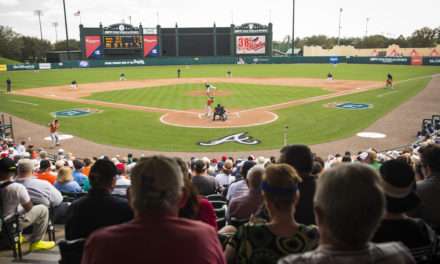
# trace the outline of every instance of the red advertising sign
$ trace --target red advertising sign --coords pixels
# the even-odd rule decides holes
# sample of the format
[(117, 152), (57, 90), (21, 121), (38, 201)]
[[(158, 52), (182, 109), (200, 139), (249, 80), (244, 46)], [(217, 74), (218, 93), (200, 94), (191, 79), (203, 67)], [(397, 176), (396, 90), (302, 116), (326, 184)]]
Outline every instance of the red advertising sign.
[(236, 39), (236, 54), (265, 54), (266, 52), (266, 36), (262, 35), (258, 36), (237, 36)]
[(90, 36), (85, 36), (85, 49), (86, 57), (89, 58), (91, 57), (96, 50), (100, 48), (101, 44), (101, 37), (98, 35), (88, 35)]
[(156, 35), (145, 35), (143, 36), (144, 46), (144, 57), (153, 56), (157, 56), (158, 50), (157, 52), (158, 39)]

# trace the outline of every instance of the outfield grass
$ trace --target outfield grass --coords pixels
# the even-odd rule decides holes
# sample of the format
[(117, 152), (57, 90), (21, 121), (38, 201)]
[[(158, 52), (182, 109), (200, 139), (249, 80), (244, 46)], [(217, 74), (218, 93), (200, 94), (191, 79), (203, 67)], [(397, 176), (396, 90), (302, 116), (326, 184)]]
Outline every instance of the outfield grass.
[(328, 72), (332, 72), (336, 79), (359, 80), (369, 80), (384, 81), (388, 72), (392, 73), (396, 81), (408, 79), (421, 76), (429, 76), (435, 73), (440, 73), (440, 67), (432, 67), (384, 65), (365, 65), (341, 64), (335, 67), (329, 64), (274, 64), (270, 65), (212, 65), (182, 66), (158, 66), (140, 67), (106, 68), (74, 69), (30, 71), (0, 72), (0, 89), (5, 90), (5, 81), (7, 77), (12, 78), (14, 89), (18, 89), (47, 86), (62, 85), (67, 85), (73, 80), (77, 80), (79, 84), (85, 83), (109, 81), (117, 81), (121, 72), (124, 72), (129, 80), (133, 80), (155, 78), (176, 78), (176, 68), (181, 68), (183, 78), (188, 77), (225, 77), (228, 70), (230, 69), (234, 77), (295, 77), (318, 78), (326, 78)]
[[(431, 78), (425, 78), (406, 82), (396, 85), (396, 92), (391, 96), (378, 96), (386, 92), (382, 89), (375, 90), (304, 105), (296, 106), (277, 111), (280, 118), (275, 122), (267, 125), (247, 128), (221, 129), (186, 129), (177, 127), (167, 126), (159, 122), (160, 114), (108, 108), (99, 106), (94, 107), (104, 111), (101, 113), (79, 118), (62, 118), (62, 131), (71, 134), (85, 138), (99, 143), (143, 149), (173, 151), (251, 151), (261, 149), (276, 149), (282, 146), (284, 126), (289, 126), (289, 143), (297, 143), (312, 144), (326, 142), (347, 137), (367, 127), (379, 118), (416, 94), (426, 86)], [(0, 111), (4, 111), (45, 126), (51, 118), (50, 112), (77, 107), (91, 107), (80, 104), (20, 96), (6, 95), (0, 95)], [(260, 145), (250, 146), (229, 143), (213, 147), (201, 147), (196, 144), (200, 141), (206, 141), (226, 136), (237, 132), (247, 132), (252, 136), (262, 141)], [(374, 104), (373, 108), (365, 110), (346, 110), (324, 107), (323, 104), (334, 102), (353, 102)], [(407, 76), (414, 74), (422, 75), (439, 68), (408, 67)], [(36, 105), (30, 105), (25, 103), (31, 103)]]
[[(144, 88), (106, 92), (101, 92), (93, 94), (86, 98), (102, 101), (144, 106), (183, 110), (192, 109), (203, 109), (206, 104), (206, 95), (204, 95), (205, 88), (203, 84), (182, 84), (167, 86)], [(229, 109), (248, 109), (263, 106), (268, 106), (292, 100), (327, 94), (330, 92), (320, 88), (306, 87), (295, 87), (267, 85), (239, 84), (228, 83), (212, 84), (217, 87), (216, 93), (224, 92), (229, 93), (225, 96), (215, 96), (215, 102), (224, 105)], [(201, 92), (201, 96), (193, 96), (190, 92)]]

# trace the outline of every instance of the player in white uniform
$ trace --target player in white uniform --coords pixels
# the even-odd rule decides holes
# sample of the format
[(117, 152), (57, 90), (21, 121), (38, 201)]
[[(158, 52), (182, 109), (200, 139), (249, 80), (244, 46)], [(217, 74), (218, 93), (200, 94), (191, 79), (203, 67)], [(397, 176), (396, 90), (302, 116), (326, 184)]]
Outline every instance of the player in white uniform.
[(216, 87), (206, 82), (205, 84), (206, 94), (208, 97), (212, 97), (215, 96), (214, 92), (216, 89)]

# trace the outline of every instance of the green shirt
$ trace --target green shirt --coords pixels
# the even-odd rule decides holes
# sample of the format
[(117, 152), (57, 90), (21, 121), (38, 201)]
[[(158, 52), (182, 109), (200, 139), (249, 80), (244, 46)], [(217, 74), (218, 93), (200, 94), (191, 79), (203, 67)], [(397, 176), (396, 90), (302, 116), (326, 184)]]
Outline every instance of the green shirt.
[(240, 227), (237, 232), (228, 243), (230, 246), (236, 250), (236, 263), (276, 264), (279, 259), (290, 254), (306, 252), (314, 249), (318, 246), (319, 238), (318, 230), (316, 226), (307, 226), (300, 224), (296, 233), (290, 237), (280, 237), (273, 234), (267, 226), (266, 224), (249, 225), (247, 224)]

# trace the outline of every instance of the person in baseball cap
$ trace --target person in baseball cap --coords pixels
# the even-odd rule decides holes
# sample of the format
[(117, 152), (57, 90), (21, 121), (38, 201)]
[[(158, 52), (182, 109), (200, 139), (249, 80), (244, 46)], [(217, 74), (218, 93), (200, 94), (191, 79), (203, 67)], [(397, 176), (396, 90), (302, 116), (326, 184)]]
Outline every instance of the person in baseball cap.
[(6, 157), (0, 160), (0, 172), (3, 176), (3, 174), (7, 174), (8, 176), (12, 173), (15, 173), (16, 169), (16, 165), (14, 161), (11, 159)]
[(416, 190), (415, 175), (412, 167), (403, 160), (390, 160), (383, 163), (380, 169), (380, 174), (383, 180), (382, 184), (386, 199), (386, 212), (380, 225), (374, 236), (372, 241), (378, 243), (395, 241), (399, 241), (409, 248), (415, 248), (427, 246), (433, 243), (431, 236), (433, 232), (431, 228), (421, 219), (409, 217), (407, 213), (417, 208), (420, 204), (420, 200), (415, 191)]

